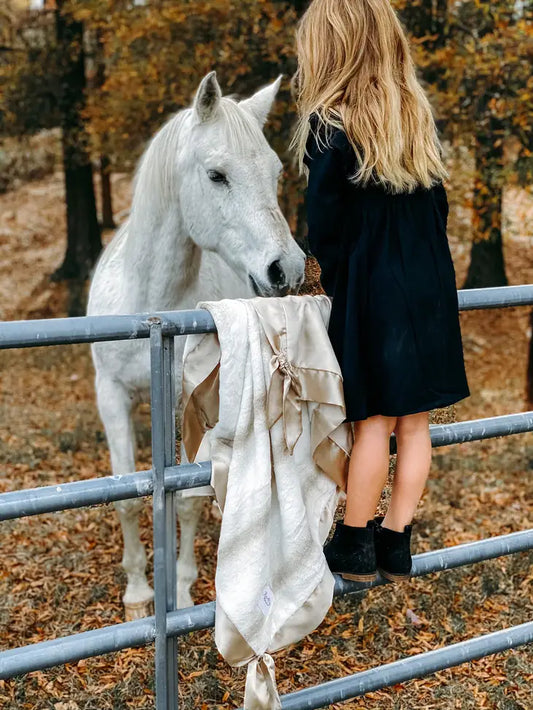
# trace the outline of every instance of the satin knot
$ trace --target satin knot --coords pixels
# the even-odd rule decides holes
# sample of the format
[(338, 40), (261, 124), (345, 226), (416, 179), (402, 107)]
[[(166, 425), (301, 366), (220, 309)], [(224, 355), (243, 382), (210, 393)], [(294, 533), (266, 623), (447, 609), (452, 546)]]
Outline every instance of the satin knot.
[(271, 364), (271, 381), (268, 394), (268, 421), (269, 427), (273, 426), (281, 416), (283, 420), (283, 427), (285, 443), (291, 455), (302, 431), (302, 417), (300, 397), (302, 390), (298, 371), (289, 360), (286, 349), (281, 348), (272, 355)]
[(273, 356), (276, 361), (279, 369), (284, 376), (288, 377), (292, 380), (295, 380), (295, 373), (291, 363), (288, 358), (285, 350), (281, 350)]

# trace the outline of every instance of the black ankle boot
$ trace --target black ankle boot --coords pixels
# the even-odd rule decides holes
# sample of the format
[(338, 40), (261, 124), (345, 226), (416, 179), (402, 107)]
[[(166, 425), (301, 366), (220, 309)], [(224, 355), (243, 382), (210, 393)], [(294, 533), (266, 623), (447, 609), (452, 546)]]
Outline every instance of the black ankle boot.
[(412, 559), (410, 551), (410, 542), (412, 527), (411, 525), (405, 526), (404, 531), (400, 532), (389, 529), (382, 526), (383, 517), (377, 517), (375, 520), (375, 544), (377, 568), (383, 577), (391, 581), (400, 581), (409, 579), (412, 567)]
[(339, 574), (345, 579), (364, 582), (376, 580), (376, 560), (374, 542), (374, 522), (369, 520), (366, 527), (354, 527), (338, 522), (332, 538), (324, 547), (324, 553), (331, 572)]

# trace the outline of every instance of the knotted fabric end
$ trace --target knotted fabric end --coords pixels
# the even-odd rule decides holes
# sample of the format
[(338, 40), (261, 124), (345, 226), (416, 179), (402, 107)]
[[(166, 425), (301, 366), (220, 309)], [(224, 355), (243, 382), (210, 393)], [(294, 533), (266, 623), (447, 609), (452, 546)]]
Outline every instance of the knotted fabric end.
[(281, 710), (281, 703), (277, 688), (275, 676), (275, 667), (274, 660), (269, 654), (265, 653), (252, 659), (248, 665), (245, 689), (244, 710)]

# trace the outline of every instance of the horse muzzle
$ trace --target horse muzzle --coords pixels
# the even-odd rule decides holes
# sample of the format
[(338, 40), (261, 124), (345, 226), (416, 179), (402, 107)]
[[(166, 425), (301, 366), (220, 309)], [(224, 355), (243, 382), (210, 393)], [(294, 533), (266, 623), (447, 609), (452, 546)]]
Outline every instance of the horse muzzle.
[(279, 297), (287, 295), (290, 292), (291, 288), (286, 275), (280, 262), (276, 260), (269, 265), (266, 275), (268, 277), (264, 281), (249, 273), (249, 279), (255, 294), (264, 297)]
[(285, 284), (278, 284), (274, 285), (261, 282), (249, 273), (249, 281), (256, 296), (265, 297), (279, 297), (287, 295), (289, 293), (290, 289), (289, 285)]

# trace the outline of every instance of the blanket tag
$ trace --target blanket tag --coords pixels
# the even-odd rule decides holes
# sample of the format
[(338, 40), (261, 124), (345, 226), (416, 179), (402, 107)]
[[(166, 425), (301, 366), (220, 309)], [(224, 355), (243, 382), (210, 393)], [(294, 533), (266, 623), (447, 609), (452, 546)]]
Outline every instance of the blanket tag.
[(262, 592), (259, 598), (258, 602), (258, 606), (261, 611), (265, 617), (268, 616), (271, 611), (274, 599), (273, 591), (268, 584)]

